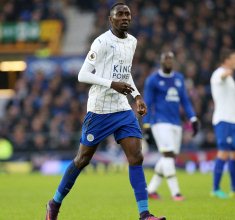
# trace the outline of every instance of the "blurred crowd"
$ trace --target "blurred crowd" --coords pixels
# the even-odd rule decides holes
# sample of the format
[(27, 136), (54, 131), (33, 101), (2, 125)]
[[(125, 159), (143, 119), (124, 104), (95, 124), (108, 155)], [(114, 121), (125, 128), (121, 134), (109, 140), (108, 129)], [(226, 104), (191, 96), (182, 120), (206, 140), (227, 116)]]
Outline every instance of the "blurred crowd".
[(47, 19), (51, 19), (62, 20), (60, 21), (64, 23), (63, 6), (63, 1), (59, 0), (4, 0), (0, 1), (0, 22), (8, 22), (25, 21), (27, 22), (32, 21), (36, 21), (36, 22)]
[[(212, 73), (219, 63), (220, 52), (227, 48), (235, 48), (235, 0), (208, 0), (200, 1), (194, 0), (190, 1), (172, 0), (128, 0), (127, 2), (132, 12), (132, 23), (130, 32), (138, 39), (138, 43), (132, 69), (133, 77), (137, 86), (142, 94), (145, 78), (159, 67), (159, 58), (162, 51), (171, 50), (175, 53), (176, 60), (175, 69), (182, 72), (185, 77), (188, 92), (202, 125), (199, 134), (192, 140), (191, 128), (183, 113), (182, 114), (184, 132), (182, 150), (206, 150), (215, 148), (215, 138), (211, 122), (213, 109), (209, 81)], [(14, 144), (16, 151), (29, 150), (35, 151), (61, 149), (73, 149), (78, 146), (82, 121), (86, 111), (86, 103), (89, 86), (77, 82), (77, 75), (65, 75), (58, 70), (51, 79), (46, 78), (42, 72), (37, 72), (35, 79), (28, 79), (23, 75), (16, 83), (16, 96), (6, 105), (6, 114), (0, 123), (0, 135), (6, 137)], [(88, 1), (75, 1), (80, 10), (86, 10), (95, 12), (96, 17), (92, 33), (87, 44), (87, 51), (93, 39), (109, 28), (108, 21), (109, 8), (115, 1), (110, 0)], [(54, 5), (57, 1), (32, 0), (26, 2), (33, 2), (39, 6), (30, 8), (30, 18), (33, 19), (38, 12), (41, 18), (45, 16), (51, 16), (49, 5)], [(14, 1), (6, 1), (4, 8), (0, 10), (0, 20), (11, 19), (11, 15), (20, 20), (26, 11), (17, 10), (17, 14), (9, 13), (9, 8), (14, 8), (11, 2), (25, 2), (18, 0)]]
[(78, 84), (76, 76), (65, 76), (58, 70), (51, 79), (46, 78), (44, 74), (40, 71), (36, 73), (35, 77), (31, 80), (23, 76), (16, 82), (16, 94), (12, 100), (10, 100), (6, 107), (6, 113), (1, 123), (0, 133), (2, 137), (6, 137), (11, 141), (15, 148), (15, 151), (32, 151), (55, 150), (55, 149), (66, 150), (73, 149), (79, 141), (81, 125), (85, 111), (84, 105), (86, 105), (87, 93), (87, 86)]

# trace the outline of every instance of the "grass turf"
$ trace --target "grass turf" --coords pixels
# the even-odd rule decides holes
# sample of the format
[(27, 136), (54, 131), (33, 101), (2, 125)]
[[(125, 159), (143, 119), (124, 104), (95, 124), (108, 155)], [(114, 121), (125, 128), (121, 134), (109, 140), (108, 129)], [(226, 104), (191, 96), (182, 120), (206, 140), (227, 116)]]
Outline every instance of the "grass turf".
[[(115, 172), (111, 171), (107, 173), (101, 170), (96, 173), (88, 169), (86, 172), (82, 173), (69, 195), (65, 198), (59, 217), (60, 220), (119, 220), (138, 220), (137, 208), (129, 181), (127, 171)], [(149, 204), (151, 212), (157, 215), (165, 215), (168, 220), (235, 220), (235, 210), (234, 206), (235, 198), (220, 200), (209, 196), (212, 178), (211, 174), (202, 174), (198, 173), (191, 175), (182, 172), (178, 172), (178, 176), (182, 192), (185, 196), (186, 200), (182, 202), (172, 202), (165, 180), (159, 190), (162, 197), (162, 201), (156, 201), (150, 200)], [(43, 220), (45, 217), (45, 204), (53, 195), (62, 176), (45, 176), (38, 174), (30, 174), (26, 175), (20, 174), (0, 174), (0, 220)], [(225, 174), (222, 181), (222, 186), (225, 191), (229, 191), (229, 179), (228, 174)], [(152, 170), (145, 170), (148, 183), (152, 174)]]

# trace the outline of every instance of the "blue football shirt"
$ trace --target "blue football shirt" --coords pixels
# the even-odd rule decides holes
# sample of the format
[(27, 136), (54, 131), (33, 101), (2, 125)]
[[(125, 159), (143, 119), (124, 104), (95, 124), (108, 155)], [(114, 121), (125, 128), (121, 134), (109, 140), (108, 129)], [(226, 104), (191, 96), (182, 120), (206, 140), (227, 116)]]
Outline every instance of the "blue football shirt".
[(160, 70), (153, 73), (146, 79), (144, 89), (144, 99), (146, 103), (148, 110), (148, 114), (143, 118), (144, 123), (148, 123), (153, 124), (162, 122), (163, 123), (170, 123), (176, 125), (180, 125), (181, 123), (180, 106), (182, 106), (186, 114), (189, 119), (196, 116), (189, 98), (185, 87), (184, 78), (182, 74), (178, 72), (173, 72), (169, 74), (165, 74)]

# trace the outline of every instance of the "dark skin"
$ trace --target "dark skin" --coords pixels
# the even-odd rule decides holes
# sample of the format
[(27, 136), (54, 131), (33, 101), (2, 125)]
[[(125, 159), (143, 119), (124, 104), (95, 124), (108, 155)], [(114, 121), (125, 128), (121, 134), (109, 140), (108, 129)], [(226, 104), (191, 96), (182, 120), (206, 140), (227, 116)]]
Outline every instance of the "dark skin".
[(161, 59), (161, 66), (164, 73), (169, 74), (170, 74), (173, 68), (174, 61), (174, 57), (172, 56), (168, 53), (164, 54), (166, 55)]
[[(111, 11), (109, 19), (111, 26), (111, 30), (113, 34), (119, 38), (123, 39), (127, 37), (127, 32), (131, 19), (131, 13), (129, 7), (125, 5), (118, 5)], [(130, 166), (137, 165), (141, 165), (143, 161), (143, 157), (141, 149), (142, 149), (141, 143), (141, 139), (133, 137), (128, 137), (120, 140), (119, 142), (126, 156)], [(98, 147), (98, 144), (92, 147), (90, 147), (80, 144), (79, 150), (74, 160), (76, 166), (81, 169), (88, 165)], [(111, 88), (124, 95), (127, 95), (134, 91), (130, 84), (123, 82), (116, 82), (112, 81)], [(137, 95), (135, 98), (137, 108), (137, 112), (142, 116), (147, 113), (147, 108), (141, 96)]]

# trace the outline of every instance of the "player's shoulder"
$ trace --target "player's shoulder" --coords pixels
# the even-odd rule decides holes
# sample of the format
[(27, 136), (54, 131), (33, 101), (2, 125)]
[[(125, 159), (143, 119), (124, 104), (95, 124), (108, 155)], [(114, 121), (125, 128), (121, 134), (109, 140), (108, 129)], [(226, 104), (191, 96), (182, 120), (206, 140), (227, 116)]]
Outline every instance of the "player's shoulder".
[(226, 70), (222, 67), (217, 67), (219, 68), (215, 69), (211, 76), (210, 82), (213, 84), (213, 83), (220, 82), (221, 78), (221, 76), (224, 72)]
[(104, 51), (107, 45), (108, 37), (108, 36), (107, 32), (104, 32), (104, 33), (95, 38), (93, 42), (92, 41), (91, 50), (94, 51)]
[(103, 33), (94, 39), (93, 43), (97, 43), (102, 44), (107, 40), (108, 36), (107, 37), (107, 32), (105, 32)]
[(152, 83), (157, 79), (159, 75), (157, 71), (150, 73), (147, 77), (146, 79), (147, 83)]
[(129, 40), (134, 41), (132, 42), (137, 42), (137, 39), (132, 35), (128, 33), (128, 35), (127, 35)]
[(137, 39), (132, 35), (128, 33), (127, 38), (129, 46), (130, 45), (132, 45), (133, 50), (135, 50), (137, 45)]
[(184, 80), (184, 74), (178, 71), (174, 71), (174, 77), (180, 79), (180, 80)]
[(216, 68), (212, 74), (212, 77), (214, 75), (221, 74), (226, 70), (222, 67), (218, 67), (217, 70)]
[(150, 73), (148, 77), (149, 78), (151, 79), (156, 78), (159, 76), (159, 72), (158, 71), (154, 71)]

